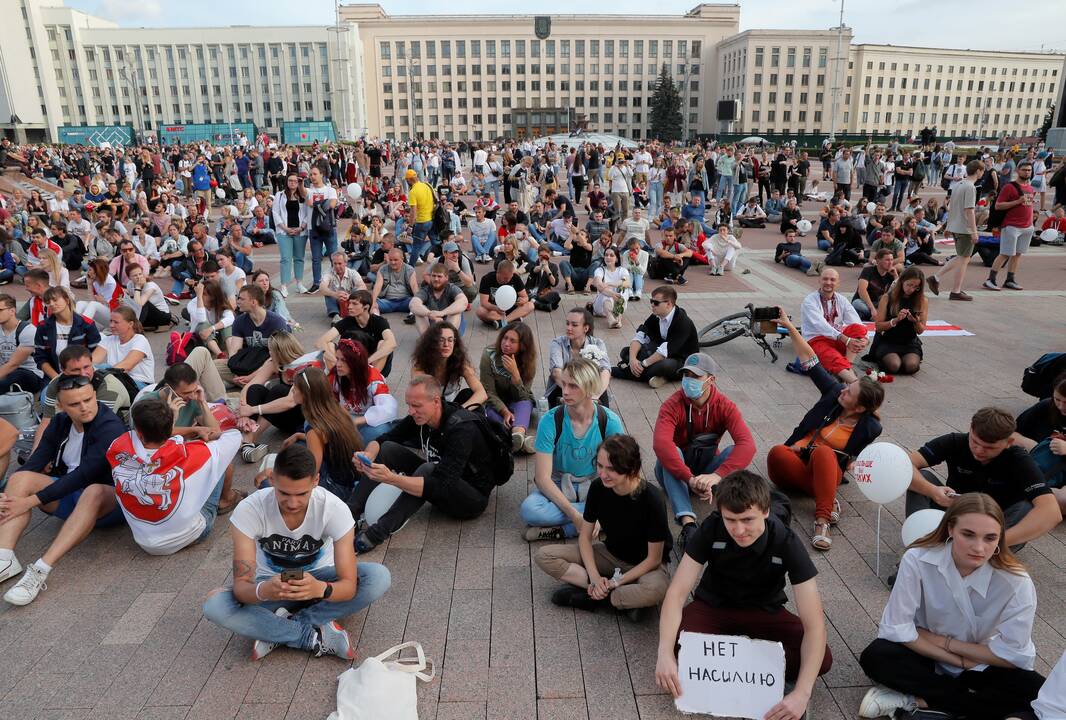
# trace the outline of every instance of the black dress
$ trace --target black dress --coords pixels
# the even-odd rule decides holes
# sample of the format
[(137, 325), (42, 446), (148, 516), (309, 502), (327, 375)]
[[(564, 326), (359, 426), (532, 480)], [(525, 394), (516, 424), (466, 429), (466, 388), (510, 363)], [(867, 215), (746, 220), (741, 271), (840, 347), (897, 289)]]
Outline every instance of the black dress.
[[(913, 353), (921, 358), (923, 354), (921, 341), (916, 330), (914, 322), (908, 320), (899, 323), (894, 327), (876, 334), (870, 353), (873, 359), (879, 363), (886, 354), (896, 354), (900, 356)], [(915, 294), (909, 298), (905, 297), (901, 299), (901, 308), (905, 308), (914, 312), (913, 304), (919, 295)]]

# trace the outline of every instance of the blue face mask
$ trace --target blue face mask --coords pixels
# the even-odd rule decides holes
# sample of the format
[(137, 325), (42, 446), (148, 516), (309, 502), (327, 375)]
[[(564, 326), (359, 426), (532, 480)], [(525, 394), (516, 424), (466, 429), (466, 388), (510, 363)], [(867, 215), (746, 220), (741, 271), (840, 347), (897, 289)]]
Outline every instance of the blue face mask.
[(702, 379), (689, 377), (684, 377), (681, 381), (682, 390), (685, 396), (691, 400), (697, 399), (701, 397), (704, 391), (704, 387)]

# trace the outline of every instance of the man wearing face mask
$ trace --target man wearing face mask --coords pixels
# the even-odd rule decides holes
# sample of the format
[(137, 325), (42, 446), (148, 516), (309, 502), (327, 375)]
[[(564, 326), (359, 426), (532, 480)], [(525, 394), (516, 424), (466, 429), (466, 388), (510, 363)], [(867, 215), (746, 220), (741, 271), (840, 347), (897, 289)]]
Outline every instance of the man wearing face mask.
[[(656, 457), (655, 476), (669, 498), (675, 520), (682, 526), (675, 546), (679, 558), (683, 556), (686, 544), (698, 528), (689, 493), (709, 501), (714, 486), (728, 473), (746, 468), (754, 457), (756, 447), (753, 437), (737, 406), (716, 387), (717, 364), (708, 354), (697, 352), (688, 356), (681, 369), (681, 389), (670, 396), (661, 407), (655, 424), (653, 446)], [(734, 444), (719, 451), (720, 440), (727, 431)]]

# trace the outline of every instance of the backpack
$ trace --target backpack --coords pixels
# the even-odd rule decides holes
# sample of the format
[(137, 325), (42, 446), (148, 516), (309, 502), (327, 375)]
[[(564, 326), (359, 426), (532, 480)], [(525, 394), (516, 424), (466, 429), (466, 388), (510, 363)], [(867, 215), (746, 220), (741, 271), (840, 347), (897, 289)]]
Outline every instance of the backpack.
[[(553, 447), (553, 454), (557, 447), (563, 426), (563, 406), (558, 406), (552, 410), (555, 429), (555, 437)], [(606, 433), (608, 418), (606, 410), (597, 402), (595, 406), (596, 410), (597, 423), (600, 433), (601, 441), (607, 437)]]
[[(989, 231), (1002, 228), (1008, 210), (1001, 210), (997, 207), (998, 193), (992, 197), (992, 206), (987, 219), (986, 228)], [(1021, 198), (1022, 192), (1019, 183), (1012, 180), (1009, 184), (1013, 186)]]
[(203, 345), (202, 341), (197, 333), (191, 331), (187, 332), (171, 331), (165, 352), (165, 361), (167, 366), (185, 362), (192, 350)]
[[(500, 423), (491, 419), (480, 409), (468, 408), (472, 422), (477, 426), (488, 447), (489, 456), (489, 466), (492, 477), (492, 482), (497, 486), (501, 486), (510, 480), (514, 472), (514, 461), (513, 457), (510, 431)], [(463, 421), (453, 413), (448, 422), (460, 422)]]
[(1027, 394), (1042, 399), (1051, 397), (1053, 383), (1058, 376), (1066, 371), (1066, 353), (1059, 352), (1045, 353), (1029, 367), (1024, 370), (1021, 385), (1021, 389)]

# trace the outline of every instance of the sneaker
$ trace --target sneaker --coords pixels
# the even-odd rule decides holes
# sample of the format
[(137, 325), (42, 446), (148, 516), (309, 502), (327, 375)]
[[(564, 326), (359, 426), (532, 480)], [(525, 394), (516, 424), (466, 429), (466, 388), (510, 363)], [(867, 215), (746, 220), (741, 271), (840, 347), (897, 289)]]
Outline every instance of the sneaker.
[(529, 527), (525, 532), (524, 537), (527, 542), (550, 541), (560, 541), (565, 540), (565, 533), (561, 527), (556, 526), (552, 527)]
[(940, 283), (938, 278), (934, 275), (930, 275), (927, 279), (927, 284), (930, 290), (934, 295), (939, 296), (940, 292)]
[[(253, 644), (251, 660), (254, 661), (260, 660), (278, 647), (281, 643), (273, 643), (256, 639)], [(273, 612), (276, 616), (287, 619), (292, 615), (286, 608), (282, 607)]]
[(317, 294), (320, 288), (319, 284), (315, 283), (305, 291), (305, 294)]
[(653, 389), (657, 389), (662, 387), (667, 383), (667, 379), (662, 376), (656, 376), (651, 378), (648, 382), (649, 387)]
[(413, 313), (408, 313), (403, 320), (404, 324), (411, 325), (415, 324), (415, 317)]
[(179, 298), (171, 293), (164, 296), (168, 304), (175, 306), (179, 304)]
[(241, 448), (241, 457), (244, 462), (252, 464), (260, 462), (266, 455), (269, 449), (267, 445), (262, 443), (255, 445), (251, 443), (244, 443)]
[(1001, 290), (1001, 288), (995, 284), (995, 282), (990, 279), (986, 279), (982, 286), (984, 288), (988, 290), (997, 291)]
[(679, 276), (675, 279), (675, 283), (682, 286), (687, 285), (687, 280), (688, 279), (683, 276)]
[(678, 534), (677, 539), (674, 545), (674, 550), (678, 563), (684, 555), (687, 545), (697, 531), (699, 526), (696, 522), (692, 522), (683, 525)]
[(521, 450), (525, 454), (531, 455), (536, 453), (535, 447), (536, 437), (532, 435), (528, 435), (524, 438)]
[(23, 569), (17, 558), (13, 556), (8, 560), (0, 560), (0, 582), (3, 582), (22, 573)]
[(666, 276), (668, 277), (663, 278), (663, 282), (667, 284), (674, 284), (675, 282), (675, 278), (671, 276)]
[(515, 453), (519, 452), (523, 447), (526, 438), (525, 437), (524, 433), (518, 432), (512, 432), (511, 436), (512, 448), (512, 452)]
[(1009, 280), (1004, 283), (1003, 287), (1007, 289), (1019, 291), (1025, 289), (1013, 280)]
[(560, 587), (554, 591), (551, 597), (551, 602), (556, 605), (562, 607), (573, 607), (572, 601), (572, 597), (577, 593), (587, 594), (587, 590), (582, 588), (567, 584)]
[(303, 285), (301, 281), (296, 284), (296, 292), (302, 294), (308, 293), (308, 288)]
[(356, 552), (360, 554), (365, 554), (370, 552), (379, 544), (373, 541), (365, 531), (357, 533), (354, 543)]
[(949, 300), (954, 301), (973, 301), (973, 297), (963, 291), (957, 292), (951, 292), (949, 295)]
[(870, 688), (862, 699), (859, 710), (859, 715), (863, 718), (894, 717), (897, 710), (909, 711), (915, 709), (916, 705), (914, 697), (879, 685)]
[(183, 291), (178, 297), (179, 300), (191, 300), (193, 296), (192, 292), (188, 291)]
[(560, 257), (564, 254), (560, 251), (554, 250), (552, 252), (552, 256), (556, 257)]
[(331, 324), (335, 324), (340, 318), (339, 313), (329, 313), (328, 318)]
[(638, 624), (644, 621), (651, 610), (647, 607), (639, 607), (637, 608), (631, 608), (624, 611), (625, 616), (632, 622)]
[(416, 262), (415, 264), (416, 268), (417, 266), (421, 266), (425, 261), (420, 257), (419, 257)]
[(314, 648), (315, 657), (321, 657), (327, 655), (335, 656), (352, 661), (355, 657), (354, 647), (348, 632), (335, 621), (317, 627), (318, 633)]
[(19, 582), (5, 593), (3, 599), (10, 604), (18, 606), (25, 606), (32, 602), (41, 591), (47, 589), (46, 580), (48, 576), (32, 563), (26, 570)]
[(278, 289), (280, 293), (283, 298), (288, 298), (289, 294), (288, 286), (282, 284)]
[(805, 271), (805, 275), (809, 277), (816, 277), (820, 275), (820, 271), (815, 268), (814, 264)]

